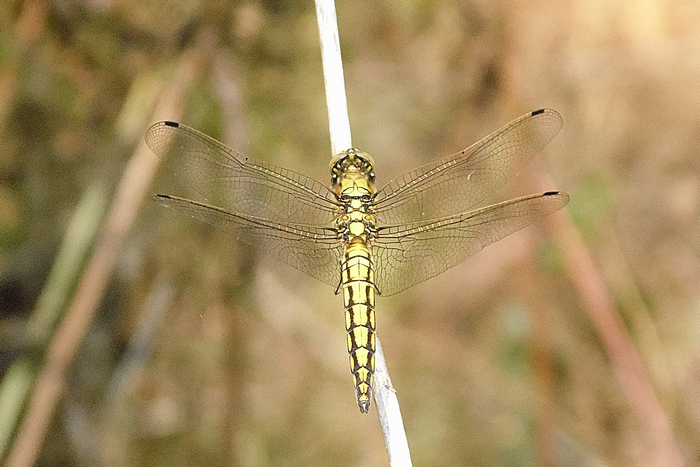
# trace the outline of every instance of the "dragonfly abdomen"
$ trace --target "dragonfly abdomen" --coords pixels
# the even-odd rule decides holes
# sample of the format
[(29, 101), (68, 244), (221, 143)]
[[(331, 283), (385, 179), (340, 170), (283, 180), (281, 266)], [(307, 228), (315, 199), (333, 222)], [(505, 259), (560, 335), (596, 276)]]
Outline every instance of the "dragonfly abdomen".
[(369, 248), (365, 243), (358, 241), (347, 246), (341, 268), (342, 287), (344, 300), (348, 350), (351, 369), (354, 379), (358, 405), (362, 413), (367, 413), (371, 402), (373, 379), (374, 378), (376, 341), (375, 332), (376, 325), (374, 308), (375, 298), (374, 271)]

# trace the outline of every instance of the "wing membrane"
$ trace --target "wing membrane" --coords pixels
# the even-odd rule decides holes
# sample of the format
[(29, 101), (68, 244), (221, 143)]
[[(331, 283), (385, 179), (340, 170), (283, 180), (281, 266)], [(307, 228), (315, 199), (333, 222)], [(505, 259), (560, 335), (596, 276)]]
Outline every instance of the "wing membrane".
[[(567, 205), (568, 195), (555, 191), (523, 197), (475, 210), (469, 210), (499, 188), (551, 140), (561, 127), (561, 117), (554, 111), (545, 109), (528, 114), (514, 121), (465, 150), (445, 159), (426, 165), (390, 182), (374, 196), (374, 210), (379, 228), (373, 246), (377, 285), (382, 295), (392, 295), (442, 273), (488, 245)], [(191, 128), (171, 122), (161, 122), (151, 127), (146, 134), (146, 142), (153, 151), (173, 164), (179, 178), (206, 199), (206, 203), (165, 195), (152, 197), (157, 202), (232, 233), (243, 241), (259, 247), (281, 261), (334, 287), (338, 285), (343, 246), (332, 225), (341, 208), (335, 193), (319, 182), (292, 171), (249, 159), (211, 138)]]
[(290, 170), (251, 160), (204, 134), (187, 126), (172, 122), (159, 122), (148, 129), (145, 139), (150, 149), (174, 167), (175, 172), (182, 181), (201, 195), (210, 204), (237, 215), (263, 218), (275, 223), (286, 223), (322, 226), (330, 225), (337, 210), (336, 195), (320, 182)]
[(518, 198), (464, 213), (435, 220), (380, 227), (373, 249), (378, 291), (383, 295), (392, 295), (433, 277), (456, 265), (485, 247), (563, 207), (568, 203), (568, 195), (558, 192), (547, 192)]
[(158, 195), (151, 198), (162, 205), (183, 212), (192, 217), (234, 234), (240, 240), (260, 248), (280, 261), (336, 288), (340, 279), (340, 258), (342, 253), (341, 246), (333, 229), (290, 223), (276, 223), (263, 218), (236, 213), (230, 213), (218, 207), (182, 198), (165, 195)]
[(385, 224), (399, 224), (405, 222), (421, 222), (427, 219), (436, 219), (468, 211), (499, 189), (540, 151), (558, 132), (562, 125), (562, 118), (555, 110), (542, 109), (520, 117), (466, 149), (449, 157), (420, 167), (390, 182), (375, 194), (375, 213), (379, 222)]

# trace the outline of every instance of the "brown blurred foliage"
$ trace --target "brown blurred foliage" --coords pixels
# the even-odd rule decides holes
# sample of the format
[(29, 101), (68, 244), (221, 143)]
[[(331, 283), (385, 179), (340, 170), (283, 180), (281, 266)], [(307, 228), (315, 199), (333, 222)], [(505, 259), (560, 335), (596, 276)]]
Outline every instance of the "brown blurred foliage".
[[(461, 149), (527, 111), (549, 106), (564, 115), (564, 130), (501, 198), (556, 188), (571, 194), (570, 214), (642, 361), (685, 464), (700, 465), (700, 5), (696, 0), (583, 1), (364, 1), (338, 3), (338, 14), (354, 143), (375, 157), (379, 185), (416, 166)], [(341, 300), (329, 287), (303, 276), (223, 234), (147, 203), (124, 243), (102, 305), (70, 374), (68, 387), (41, 451), (40, 465), (386, 465), (386, 454), (374, 410), (362, 417), (357, 410), (345, 350)], [(326, 181), (330, 153), (316, 19), (312, 2), (72, 1), (7, 1), (0, 4), (0, 359), (3, 372), (17, 355), (28, 350), (20, 337), (80, 195), (95, 180), (113, 189), (149, 123), (173, 117), (150, 112), (183, 53), (204, 37), (212, 54), (187, 92), (180, 119), (246, 154)], [(378, 300), (378, 329), (399, 397), (415, 465), (642, 465), (653, 463), (647, 431), (588, 316), (559, 250), (540, 225), (503, 240), (450, 271), (395, 298)], [(150, 191), (186, 195), (165, 170)]]

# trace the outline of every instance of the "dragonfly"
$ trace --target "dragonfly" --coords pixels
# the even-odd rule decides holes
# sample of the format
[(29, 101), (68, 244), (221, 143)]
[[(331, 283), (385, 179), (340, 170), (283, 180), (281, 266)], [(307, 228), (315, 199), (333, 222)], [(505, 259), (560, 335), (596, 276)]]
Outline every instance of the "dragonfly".
[(540, 109), (520, 117), (460, 152), (417, 168), (389, 182), (380, 189), (375, 189), (375, 162), (369, 154), (355, 148), (345, 150), (330, 160), (330, 186), (294, 171), (250, 159), (208, 136), (185, 125), (168, 121), (157, 123), (149, 128), (145, 137), (148, 147), (161, 158), (171, 160), (178, 179), (198, 193), (202, 201), (164, 194), (150, 197), (159, 203), (231, 233), (236, 239), (260, 248), (280, 261), (334, 287), (343, 297), (348, 352), (358, 407), (363, 414), (368, 412), (373, 392), (376, 343), (375, 295), (390, 296), (429, 279), (453, 267), (490, 244), (527, 226), (564, 207), (570, 198), (565, 192), (549, 191), (482, 206), (484, 201), (502, 187), (551, 141), (563, 126), (560, 114), (550, 109)]

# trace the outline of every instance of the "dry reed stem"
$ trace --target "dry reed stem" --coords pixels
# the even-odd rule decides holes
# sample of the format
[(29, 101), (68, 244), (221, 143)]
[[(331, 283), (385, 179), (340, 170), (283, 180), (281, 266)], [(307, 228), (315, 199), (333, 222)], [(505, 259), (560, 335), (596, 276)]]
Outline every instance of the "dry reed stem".
[[(114, 200), (106, 219), (104, 229), (99, 238), (92, 256), (79, 283), (65, 318), (60, 324), (48, 348), (44, 365), (39, 375), (24, 418), (7, 461), (9, 467), (18, 467), (34, 465), (57, 405), (65, 390), (67, 374), (97, 310), (125, 237), (131, 228), (145, 198), (147, 190), (158, 166), (159, 161), (142, 142), (129, 162), (117, 188)], [(167, 92), (162, 95), (155, 114), (173, 117), (181, 114), (182, 102), (197, 74), (202, 68), (202, 62), (207, 46), (198, 45), (183, 55)]]
[[(566, 209), (546, 219), (545, 224), (562, 256), (567, 274), (577, 291), (588, 316), (610, 360), (621, 388), (625, 393), (631, 409), (639, 421), (645, 428), (648, 439), (644, 440), (648, 448), (644, 459), (637, 459), (647, 465), (670, 466), (683, 466), (682, 456), (675, 442), (670, 422), (662, 407), (648, 373), (637, 350), (620, 317), (602, 276), (595, 264), (591, 255), (567, 210)], [(543, 181), (542, 185), (553, 185), (548, 181)], [(542, 181), (546, 175), (541, 174)]]

